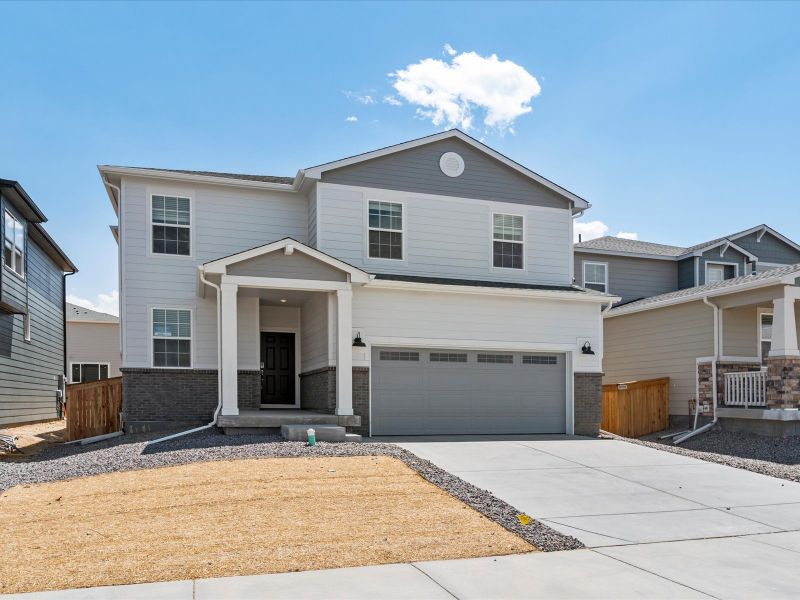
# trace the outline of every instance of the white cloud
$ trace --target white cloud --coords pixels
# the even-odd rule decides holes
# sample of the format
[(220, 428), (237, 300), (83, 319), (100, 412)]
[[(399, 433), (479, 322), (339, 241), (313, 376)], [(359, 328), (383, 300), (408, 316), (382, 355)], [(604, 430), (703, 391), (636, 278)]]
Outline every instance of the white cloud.
[(456, 56), (457, 52), (449, 43), (445, 43), (443, 49), (443, 50), (447, 55), (452, 56)]
[[(592, 221), (588, 222), (574, 222), (574, 242), (578, 243), (580, 234), (582, 241), (586, 241), (604, 236), (608, 234), (610, 227), (601, 221)], [(613, 237), (632, 240), (638, 240), (638, 233), (620, 231)]]
[(375, 100), (373, 96), (369, 94), (363, 94), (351, 91), (343, 91), (344, 95), (349, 99), (354, 100), (362, 104), (367, 105), (374, 104)]
[(108, 294), (102, 293), (98, 294), (96, 300), (92, 301), (87, 299), (81, 298), (73, 294), (68, 294), (66, 298), (67, 302), (93, 310), (118, 316), (119, 314), (119, 295), (117, 289)]
[(574, 222), (574, 242), (579, 242), (579, 236), (582, 241), (586, 241), (604, 236), (609, 231), (609, 227), (604, 223), (600, 221), (593, 221), (589, 222)]
[(446, 45), (445, 50), (450, 60), (427, 58), (389, 74), (393, 81), (393, 87), (399, 97), (409, 103), (417, 106), (417, 115), (422, 118), (430, 119), (435, 126), (471, 128), (478, 112), (483, 112), (483, 126), (503, 133), (513, 131), (512, 126), (517, 118), (531, 111), (530, 101), (542, 91), (539, 83), (525, 68), (509, 60), (500, 60), (495, 54), (485, 57), (473, 52), (449, 52)]
[(392, 106), (401, 106), (402, 102), (394, 96), (392, 95), (387, 95), (383, 97), (383, 102)]
[(358, 122), (358, 118), (355, 116), (349, 116), (344, 120), (347, 122), (353, 123)]

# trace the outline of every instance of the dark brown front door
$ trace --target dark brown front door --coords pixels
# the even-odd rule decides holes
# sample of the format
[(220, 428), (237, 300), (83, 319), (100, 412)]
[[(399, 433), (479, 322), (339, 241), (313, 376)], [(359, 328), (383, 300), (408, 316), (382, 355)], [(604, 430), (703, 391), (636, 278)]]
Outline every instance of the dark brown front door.
[(261, 332), (261, 355), (262, 381), (261, 404), (295, 404), (295, 341), (293, 333), (279, 333)]

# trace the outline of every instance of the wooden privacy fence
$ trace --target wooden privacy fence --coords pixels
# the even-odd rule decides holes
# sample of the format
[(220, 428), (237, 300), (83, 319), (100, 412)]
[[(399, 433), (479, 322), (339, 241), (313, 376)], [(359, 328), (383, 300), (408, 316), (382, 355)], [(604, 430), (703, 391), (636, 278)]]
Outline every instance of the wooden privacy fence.
[(667, 429), (669, 425), (669, 378), (629, 382), (603, 386), (602, 420), (600, 429), (626, 437), (636, 437)]
[(122, 376), (108, 379), (85, 383), (67, 385), (67, 441), (71, 441), (118, 431), (122, 428), (120, 414), (122, 407)]

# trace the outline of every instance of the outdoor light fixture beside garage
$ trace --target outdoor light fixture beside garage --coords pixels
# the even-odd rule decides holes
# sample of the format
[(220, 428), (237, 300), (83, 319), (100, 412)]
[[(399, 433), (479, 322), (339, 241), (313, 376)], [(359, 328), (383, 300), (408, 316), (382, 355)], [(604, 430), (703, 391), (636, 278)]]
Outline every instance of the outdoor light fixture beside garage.
[(593, 350), (589, 341), (586, 341), (582, 347), (582, 354), (587, 355), (594, 355), (595, 353)]
[(357, 334), (353, 341), (353, 347), (366, 347), (366, 345), (362, 340), (360, 334), (360, 332), (357, 332)]

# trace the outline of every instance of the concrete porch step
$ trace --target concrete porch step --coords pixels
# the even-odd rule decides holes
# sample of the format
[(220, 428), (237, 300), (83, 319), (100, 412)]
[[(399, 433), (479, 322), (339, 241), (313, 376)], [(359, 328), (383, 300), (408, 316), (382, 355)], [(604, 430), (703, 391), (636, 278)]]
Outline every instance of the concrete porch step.
[(333, 442), (345, 442), (347, 434), (345, 428), (340, 426), (320, 424), (286, 424), (281, 426), (281, 434), (284, 439), (291, 441), (308, 441), (308, 429), (314, 429), (315, 435), (317, 441)]
[(361, 418), (357, 415), (336, 415), (316, 412), (307, 410), (289, 409), (270, 409), (266, 410), (243, 410), (237, 415), (220, 415), (217, 422), (218, 426), (224, 428), (278, 428), (285, 424), (318, 425), (334, 425), (344, 427), (352, 427), (361, 425)]

